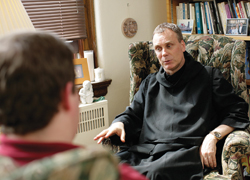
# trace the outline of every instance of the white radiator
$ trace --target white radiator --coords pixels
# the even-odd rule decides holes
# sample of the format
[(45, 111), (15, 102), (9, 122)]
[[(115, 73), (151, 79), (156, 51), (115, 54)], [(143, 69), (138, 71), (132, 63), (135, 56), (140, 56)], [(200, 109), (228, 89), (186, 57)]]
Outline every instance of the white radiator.
[(97, 142), (92, 139), (103, 130), (109, 127), (108, 112), (108, 102), (107, 100), (104, 100), (90, 104), (80, 104), (79, 107), (79, 123), (77, 129), (77, 133), (74, 139), (73, 143), (80, 145), (90, 145), (97, 144), (95, 143)]

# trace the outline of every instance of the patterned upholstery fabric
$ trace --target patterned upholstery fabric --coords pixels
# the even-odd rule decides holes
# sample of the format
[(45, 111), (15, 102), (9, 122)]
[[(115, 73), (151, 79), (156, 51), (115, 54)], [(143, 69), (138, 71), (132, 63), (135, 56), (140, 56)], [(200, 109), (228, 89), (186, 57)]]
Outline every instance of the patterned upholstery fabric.
[[(214, 35), (185, 35), (184, 39), (186, 46), (186, 51), (192, 55), (194, 59), (205, 65), (212, 66), (220, 69), (226, 79), (233, 85), (236, 94), (243, 98), (247, 102), (249, 102), (247, 94), (247, 89), (245, 77), (245, 61), (246, 45), (244, 41), (240, 40), (235, 40), (229, 37)], [(250, 137), (249, 133), (242, 131), (234, 131), (227, 137), (224, 147), (222, 159), (223, 169), (223, 175), (219, 175), (218, 172), (212, 172), (203, 179), (232, 179), (237, 180), (243, 179), (242, 174), (243, 170), (242, 166), (246, 166), (245, 170), (249, 172), (250, 167), (248, 166), (250, 150)], [(130, 74), (130, 102), (132, 102), (134, 95), (138, 90), (141, 82), (147, 75), (159, 71), (160, 65), (154, 52), (151, 40), (143, 42), (137, 42), (129, 44)], [(113, 148), (113, 152), (118, 150)]]
[(49, 158), (46, 158), (32, 162), (27, 165), (20, 167), (16, 166), (14, 162), (10, 158), (4, 157), (0, 157), (0, 174), (1, 180), (80, 180), (84, 179), (93, 180), (119, 180), (118, 163), (116, 159), (111, 154), (106, 151), (102, 151), (88, 150), (81, 148), (76, 149), (59, 153)]

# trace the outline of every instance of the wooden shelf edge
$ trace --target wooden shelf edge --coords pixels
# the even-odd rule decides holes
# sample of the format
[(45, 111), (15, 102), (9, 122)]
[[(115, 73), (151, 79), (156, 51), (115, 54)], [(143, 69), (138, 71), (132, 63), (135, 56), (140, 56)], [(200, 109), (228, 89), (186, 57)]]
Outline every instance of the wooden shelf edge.
[[(91, 82), (93, 88), (94, 96), (95, 97), (105, 96), (108, 92), (108, 86), (111, 84), (112, 80), (113, 79), (107, 79), (101, 82)], [(80, 85), (76, 85), (76, 87), (79, 93), (79, 90), (84, 86)]]
[(250, 41), (250, 36), (232, 36), (221, 34), (183, 34), (183, 36), (190, 35), (214, 35), (225, 36), (233, 39), (238, 40)]

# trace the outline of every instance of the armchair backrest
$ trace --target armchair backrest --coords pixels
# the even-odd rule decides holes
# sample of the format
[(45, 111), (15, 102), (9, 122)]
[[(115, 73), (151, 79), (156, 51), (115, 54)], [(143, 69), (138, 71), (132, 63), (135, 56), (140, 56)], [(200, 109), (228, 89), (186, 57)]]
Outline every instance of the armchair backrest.
[[(245, 63), (246, 45), (245, 41), (241, 40), (235, 40), (231, 38), (225, 36), (215, 35), (187, 35), (183, 37), (186, 45), (186, 51), (193, 56), (195, 60), (205, 65), (215, 67), (221, 70), (224, 77), (231, 83), (234, 88), (236, 94), (243, 98), (248, 103), (247, 89), (245, 75)], [(130, 75), (130, 103), (131, 103), (135, 94), (138, 90), (141, 82), (148, 74), (157, 72), (160, 67), (158, 60), (154, 51), (152, 41), (142, 41), (129, 44)]]

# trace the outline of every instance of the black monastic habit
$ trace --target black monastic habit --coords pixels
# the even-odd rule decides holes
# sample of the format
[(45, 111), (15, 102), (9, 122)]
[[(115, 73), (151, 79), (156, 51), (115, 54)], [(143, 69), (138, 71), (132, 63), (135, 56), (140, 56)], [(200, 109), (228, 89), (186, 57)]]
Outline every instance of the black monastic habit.
[[(199, 153), (199, 149), (204, 138), (207, 134), (219, 125), (224, 124), (239, 129), (243, 129), (247, 127), (249, 123), (247, 114), (248, 108), (248, 104), (234, 93), (232, 86), (223, 77), (220, 71), (216, 69), (212, 69), (212, 74), (201, 64), (197, 62), (186, 52), (184, 52), (185, 60), (185, 65), (177, 72), (171, 76), (167, 75), (162, 66), (157, 73), (151, 74), (141, 83), (139, 91), (137, 92), (131, 105), (121, 114), (117, 116), (114, 122), (124, 122), (126, 137), (126, 142), (136, 142), (136, 144), (116, 154), (121, 158), (122, 162), (128, 163), (141, 173), (145, 175), (152, 180), (168, 180), (203, 179), (204, 173), (201, 162)], [(223, 140), (217, 143), (217, 164), (220, 165), (221, 153), (221, 146), (219, 144), (223, 145)]]

